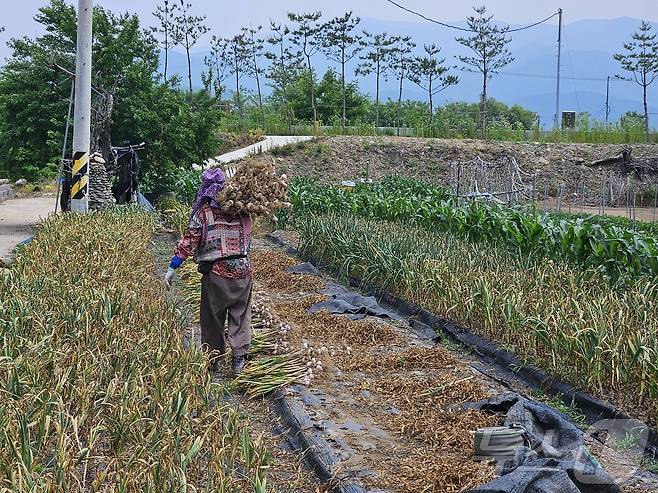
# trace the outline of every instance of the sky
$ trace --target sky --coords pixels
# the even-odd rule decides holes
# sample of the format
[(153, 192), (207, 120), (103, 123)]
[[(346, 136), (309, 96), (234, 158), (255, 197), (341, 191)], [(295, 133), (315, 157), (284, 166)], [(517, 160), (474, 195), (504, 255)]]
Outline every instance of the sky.
[[(565, 23), (583, 19), (609, 19), (621, 17), (631, 17), (658, 21), (658, 0), (534, 0), (478, 0), (473, 2), (455, 1), (450, 2), (431, 0), (396, 0), (400, 4), (434, 18), (445, 21), (461, 21), (472, 12), (472, 3), (477, 4), (485, 3), (496, 19), (513, 24), (528, 24), (548, 16), (560, 7), (564, 9)], [(222, 0), (186, 0), (191, 2), (198, 14), (207, 16), (208, 24), (215, 32), (225, 36), (236, 32), (240, 27), (248, 25), (269, 25), (269, 20), (284, 21), (287, 11), (321, 10), (327, 16), (335, 16), (352, 9), (359, 17), (381, 20), (413, 21), (418, 19), (384, 0), (316, 0), (311, 3), (307, 0), (240, 0), (229, 2)], [(27, 35), (33, 36), (39, 32), (33, 17), (39, 7), (48, 3), (44, 0), (0, 0), (1, 11), (0, 24), (6, 26), (6, 31), (0, 34), (0, 58), (7, 57), (8, 51), (4, 45), (9, 38)], [(159, 0), (96, 0), (97, 3), (116, 11), (136, 11), (147, 24), (153, 22), (151, 14)]]
[[(604, 118), (605, 76), (619, 73), (619, 67), (612, 57), (638, 26), (638, 18), (658, 23), (658, 0), (473, 0), (469, 1), (423, 0), (393, 0), (404, 6), (438, 20), (450, 23), (463, 23), (465, 18), (473, 13), (472, 6), (485, 3), (489, 12), (502, 24), (527, 25), (546, 18), (562, 7), (564, 11), (563, 52), (562, 66), (564, 79), (562, 93), (563, 107), (580, 111), (587, 111), (599, 119)], [(193, 59), (195, 86), (200, 87), (199, 77), (212, 35), (229, 38), (242, 27), (263, 25), (267, 31), (270, 21), (286, 22), (287, 11), (322, 10), (324, 20), (353, 10), (369, 29), (412, 35), (420, 48), (425, 43), (437, 43), (452, 61), (462, 48), (455, 41), (456, 32), (430, 23), (384, 0), (238, 0), (229, 3), (223, 0), (184, 0), (193, 4), (193, 14), (206, 16), (206, 24), (212, 31), (194, 48)], [(554, 112), (555, 82), (551, 78), (555, 71), (557, 27), (557, 18), (552, 18), (548, 23), (513, 35), (511, 47), (515, 58), (507, 73), (490, 82), (491, 96), (510, 104), (519, 104), (539, 113), (543, 121), (550, 121)], [(39, 7), (49, 4), (48, 0), (0, 0), (0, 25), (7, 28), (0, 35), (0, 66), (10, 53), (5, 43), (12, 37), (41, 35), (40, 28), (33, 18)], [(93, 0), (98, 4), (115, 12), (138, 12), (144, 27), (156, 24), (152, 13), (162, 0)], [(632, 84), (613, 83), (611, 91), (611, 116), (615, 118), (629, 110), (639, 110), (638, 89)], [(444, 93), (438, 104), (451, 101), (474, 101), (478, 99), (480, 83), (477, 76), (461, 72), (459, 85)], [(184, 74), (188, 68), (183, 53), (174, 53), (170, 58), (170, 73)], [(650, 111), (658, 113), (658, 83), (650, 89)], [(425, 95), (412, 84), (408, 84), (404, 97), (421, 100)], [(368, 94), (373, 95), (372, 80), (361, 78), (359, 88)], [(384, 83), (382, 98), (395, 97), (397, 88)], [(544, 78), (527, 78), (539, 74)], [(247, 78), (246, 87), (253, 90)], [(77, 0), (64, 0), (77, 5)], [(322, 72), (327, 67), (317, 67)]]

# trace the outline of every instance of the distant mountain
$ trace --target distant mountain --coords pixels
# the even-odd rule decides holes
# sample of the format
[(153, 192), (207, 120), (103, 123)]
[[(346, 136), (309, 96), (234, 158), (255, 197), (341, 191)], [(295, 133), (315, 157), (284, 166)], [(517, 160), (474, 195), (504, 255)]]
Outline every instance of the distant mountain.
[[(606, 77), (622, 73), (618, 63), (613, 58), (613, 54), (622, 49), (623, 44), (640, 24), (640, 20), (625, 17), (611, 20), (583, 20), (564, 24), (561, 72), (561, 110), (588, 112), (597, 119), (603, 120), (605, 116)], [(516, 59), (490, 81), (490, 96), (509, 104), (520, 104), (538, 113), (545, 124), (552, 122), (555, 106), (557, 55), (557, 25), (546, 23), (533, 28), (512, 34), (511, 51)], [(423, 44), (435, 43), (442, 47), (447, 64), (460, 65), (455, 56), (465, 53), (464, 48), (454, 40), (459, 32), (424, 22), (383, 21), (364, 19), (361, 25), (369, 31), (411, 35), (417, 46), (417, 51), (422, 50)], [(616, 119), (627, 111), (641, 111), (641, 88), (634, 83), (612, 79), (610, 86), (611, 119)], [(449, 101), (478, 101), (482, 83), (477, 73), (458, 72), (462, 83), (440, 94), (438, 103)], [(205, 47), (193, 51), (192, 60), (195, 87), (200, 87), (200, 72), (204, 69), (203, 59), (209, 48)], [(169, 72), (187, 76), (187, 63), (185, 55), (179, 52), (171, 52)], [(649, 91), (650, 112), (655, 113), (653, 121), (658, 121), (658, 82)], [(405, 97), (416, 99), (425, 98), (422, 90), (408, 82), (405, 91)], [(391, 80), (382, 87), (383, 98), (397, 97), (395, 82)], [(374, 94), (374, 80), (359, 78), (359, 85), (364, 92)], [(329, 65), (319, 54), (315, 59), (319, 71), (324, 72)], [(249, 89), (256, 88), (252, 81), (244, 79), (243, 84)], [(352, 78), (355, 63), (351, 63), (350, 74)]]

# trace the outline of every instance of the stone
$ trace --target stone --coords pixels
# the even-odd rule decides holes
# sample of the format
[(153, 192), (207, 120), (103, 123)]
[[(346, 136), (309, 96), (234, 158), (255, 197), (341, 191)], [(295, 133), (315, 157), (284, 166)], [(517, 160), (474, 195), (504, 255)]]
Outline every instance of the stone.
[(14, 185), (18, 187), (23, 187), (27, 185), (28, 183), (28, 181), (24, 178), (20, 178), (22, 179), (17, 180)]
[(0, 186), (0, 202), (12, 198), (14, 195), (14, 193), (11, 185), (5, 184), (1, 185)]
[(89, 169), (90, 173), (89, 205), (92, 210), (100, 210), (116, 202), (113, 196), (111, 183), (102, 157), (98, 161), (96, 153), (91, 157)]

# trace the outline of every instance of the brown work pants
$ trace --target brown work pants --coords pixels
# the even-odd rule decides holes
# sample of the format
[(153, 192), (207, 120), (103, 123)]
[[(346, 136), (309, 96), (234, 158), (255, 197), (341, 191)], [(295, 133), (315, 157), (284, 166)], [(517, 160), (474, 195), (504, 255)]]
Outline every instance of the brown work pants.
[(223, 278), (211, 272), (203, 275), (202, 281), (200, 315), (201, 335), (202, 344), (205, 349), (216, 355), (226, 353), (225, 329), (226, 319), (228, 316), (228, 341), (234, 357), (246, 355), (249, 350), (251, 339), (251, 306), (252, 278), (239, 279)]

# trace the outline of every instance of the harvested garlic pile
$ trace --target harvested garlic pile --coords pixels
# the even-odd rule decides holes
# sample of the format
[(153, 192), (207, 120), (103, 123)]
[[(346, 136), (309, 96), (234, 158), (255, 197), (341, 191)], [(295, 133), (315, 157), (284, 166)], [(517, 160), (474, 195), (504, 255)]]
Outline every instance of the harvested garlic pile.
[(275, 167), (273, 162), (263, 160), (249, 159), (241, 163), (234, 174), (223, 189), (217, 194), (217, 201), (225, 214), (235, 216), (246, 214), (253, 216), (271, 216), (278, 210), (291, 207), (288, 198), (288, 183), (285, 175), (277, 176)]

